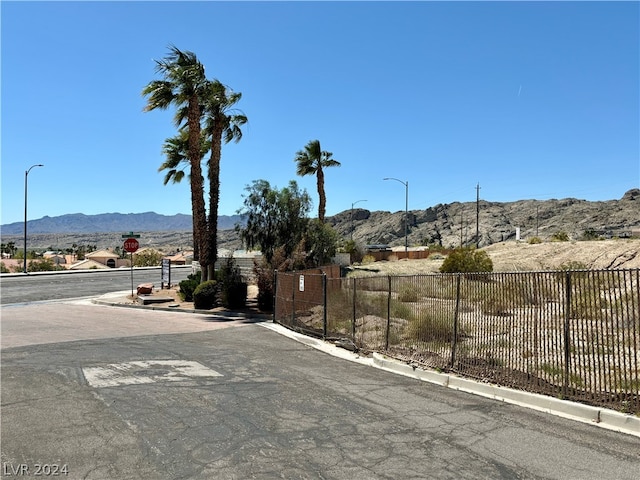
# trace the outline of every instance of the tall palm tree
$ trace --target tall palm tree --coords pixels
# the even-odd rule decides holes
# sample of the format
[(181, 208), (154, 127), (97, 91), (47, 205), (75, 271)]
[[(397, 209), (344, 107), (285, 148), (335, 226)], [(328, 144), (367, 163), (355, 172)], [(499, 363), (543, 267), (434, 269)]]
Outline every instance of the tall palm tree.
[[(200, 164), (201, 158), (201, 109), (200, 100), (207, 84), (203, 65), (199, 61), (194, 53), (180, 50), (174, 46), (170, 46), (168, 55), (163, 60), (156, 60), (156, 72), (163, 76), (163, 80), (155, 80), (151, 82), (143, 89), (142, 94), (147, 97), (147, 104), (143, 111), (151, 111), (157, 109), (166, 109), (172, 106), (176, 106), (178, 110), (173, 120), (178, 128), (184, 126), (186, 119), (186, 126), (188, 134), (188, 158), (190, 166), (190, 179), (192, 210), (194, 226), (194, 246), (198, 244), (199, 259), (201, 263), (209, 258), (206, 241), (207, 222), (204, 198), (204, 181)], [(207, 265), (203, 265), (203, 281), (206, 280), (206, 269)]]
[(317, 178), (317, 189), (319, 197), (318, 218), (323, 224), (326, 208), (326, 197), (324, 189), (324, 168), (332, 167), (342, 165), (338, 161), (332, 158), (332, 152), (322, 151), (319, 140), (311, 140), (305, 147), (305, 149), (297, 152), (295, 160), (297, 167), (296, 173), (301, 176), (310, 175), (315, 175)]
[(210, 256), (207, 262), (211, 270), (210, 275), (217, 259), (217, 234), (220, 178), (220, 170), (222, 142), (227, 143), (233, 141), (237, 144), (243, 136), (241, 128), (247, 121), (247, 116), (232, 107), (241, 99), (241, 93), (234, 92), (217, 80), (208, 82), (202, 107), (205, 118), (204, 132), (210, 144), (210, 157), (208, 161), (209, 198), (209, 209), (207, 242), (209, 246), (208, 252)]
[[(162, 184), (166, 185), (170, 182), (175, 183), (180, 183), (185, 175), (189, 175), (185, 170), (189, 168), (188, 151), (188, 129), (182, 128), (176, 136), (166, 139), (162, 149), (166, 159), (158, 169), (159, 172), (167, 170)], [(195, 222), (192, 222), (194, 245), (194, 257), (199, 259), (199, 246), (196, 241)], [(209, 149), (210, 143), (206, 139), (202, 139), (201, 146), (201, 160), (205, 155)]]

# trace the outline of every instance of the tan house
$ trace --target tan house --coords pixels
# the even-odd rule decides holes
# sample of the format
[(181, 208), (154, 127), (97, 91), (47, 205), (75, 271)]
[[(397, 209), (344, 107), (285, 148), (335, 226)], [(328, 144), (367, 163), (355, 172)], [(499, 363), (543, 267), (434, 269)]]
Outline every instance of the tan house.
[(86, 254), (85, 255), (85, 260), (91, 260), (104, 266), (110, 268), (129, 267), (130, 263), (129, 259), (124, 259), (120, 258), (118, 254), (106, 249), (102, 249)]
[(190, 264), (193, 260), (193, 251), (182, 251), (172, 255), (165, 257), (169, 259), (171, 264), (176, 265), (183, 265)]

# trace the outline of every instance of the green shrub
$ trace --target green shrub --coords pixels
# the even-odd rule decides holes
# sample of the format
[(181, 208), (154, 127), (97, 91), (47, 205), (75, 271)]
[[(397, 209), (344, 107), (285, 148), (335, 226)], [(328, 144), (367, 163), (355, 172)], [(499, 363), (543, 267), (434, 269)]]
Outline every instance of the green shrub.
[(217, 277), (221, 285), (221, 301), (222, 305), (228, 308), (242, 308), (246, 306), (248, 286), (243, 280), (239, 269), (234, 261), (233, 257), (229, 257), (225, 265), (219, 270)]
[(10, 273), (10, 270), (6, 267), (4, 263), (0, 262), (0, 273)]
[(267, 312), (273, 311), (274, 297), (274, 270), (269, 263), (267, 263), (264, 257), (260, 263), (254, 261), (254, 267), (253, 269), (258, 289), (257, 302), (259, 310)]
[(493, 271), (493, 263), (486, 252), (477, 250), (473, 248), (457, 248), (450, 253), (444, 261), (440, 268), (440, 272), (445, 273), (461, 273), (484, 272), (489, 272)]
[(193, 293), (194, 308), (198, 309), (210, 309), (216, 306), (219, 288), (218, 283), (214, 280), (208, 280), (198, 285)]
[(58, 271), (65, 270), (65, 268), (59, 265), (55, 265), (52, 259), (46, 258), (38, 260), (33, 260), (28, 263), (28, 272)]
[(539, 237), (535, 236), (528, 239), (528, 241), (529, 244), (538, 244), (542, 243), (542, 241)]
[(188, 275), (187, 279), (180, 282), (179, 285), (179, 294), (183, 301), (189, 302), (193, 301), (193, 294), (195, 290), (201, 282), (201, 272), (197, 272), (196, 274), (192, 274)]

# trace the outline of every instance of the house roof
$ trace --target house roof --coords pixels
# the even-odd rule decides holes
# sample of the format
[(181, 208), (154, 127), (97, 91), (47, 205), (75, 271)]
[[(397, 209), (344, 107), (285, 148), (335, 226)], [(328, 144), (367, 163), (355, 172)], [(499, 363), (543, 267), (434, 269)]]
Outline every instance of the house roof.
[(119, 255), (118, 255), (111, 251), (105, 249), (101, 249), (87, 254), (85, 254), (85, 258), (91, 258), (95, 257), (104, 258), (119, 258)]
[(98, 269), (105, 269), (110, 268), (103, 264), (90, 259), (86, 259), (67, 267), (71, 270)]

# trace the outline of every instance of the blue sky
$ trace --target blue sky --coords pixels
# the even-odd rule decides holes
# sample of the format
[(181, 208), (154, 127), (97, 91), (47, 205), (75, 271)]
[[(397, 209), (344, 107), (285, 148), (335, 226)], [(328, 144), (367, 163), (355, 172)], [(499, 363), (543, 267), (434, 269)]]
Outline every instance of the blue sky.
[(166, 56), (169, 44), (194, 52), (205, 66), (208, 78), (216, 78), (244, 96), (238, 106), (250, 119), (241, 142), (222, 147), (220, 215), (233, 215), (242, 205), (245, 186), (260, 178), (281, 189), (294, 179), (313, 196), (315, 215), (318, 203), (314, 177), (296, 177), (294, 154), (315, 138), (343, 165), (326, 171), (327, 216), (350, 209), (352, 204), (371, 210), (404, 211), (405, 189), (399, 182), (382, 180), (387, 176), (409, 182), (409, 210), (420, 210), (442, 203), (474, 201), (479, 183), (481, 199), (497, 202), (571, 197), (595, 200), (619, 199), (628, 189), (640, 187), (639, 2), (1, 2), (2, 127), (1, 174), (2, 224), (24, 220), (24, 173), (32, 164), (46, 164), (29, 173), (29, 219), (73, 213), (191, 213), (188, 183), (162, 185), (162, 141), (174, 135), (173, 111), (143, 113), (142, 88), (156, 76), (154, 60)]

